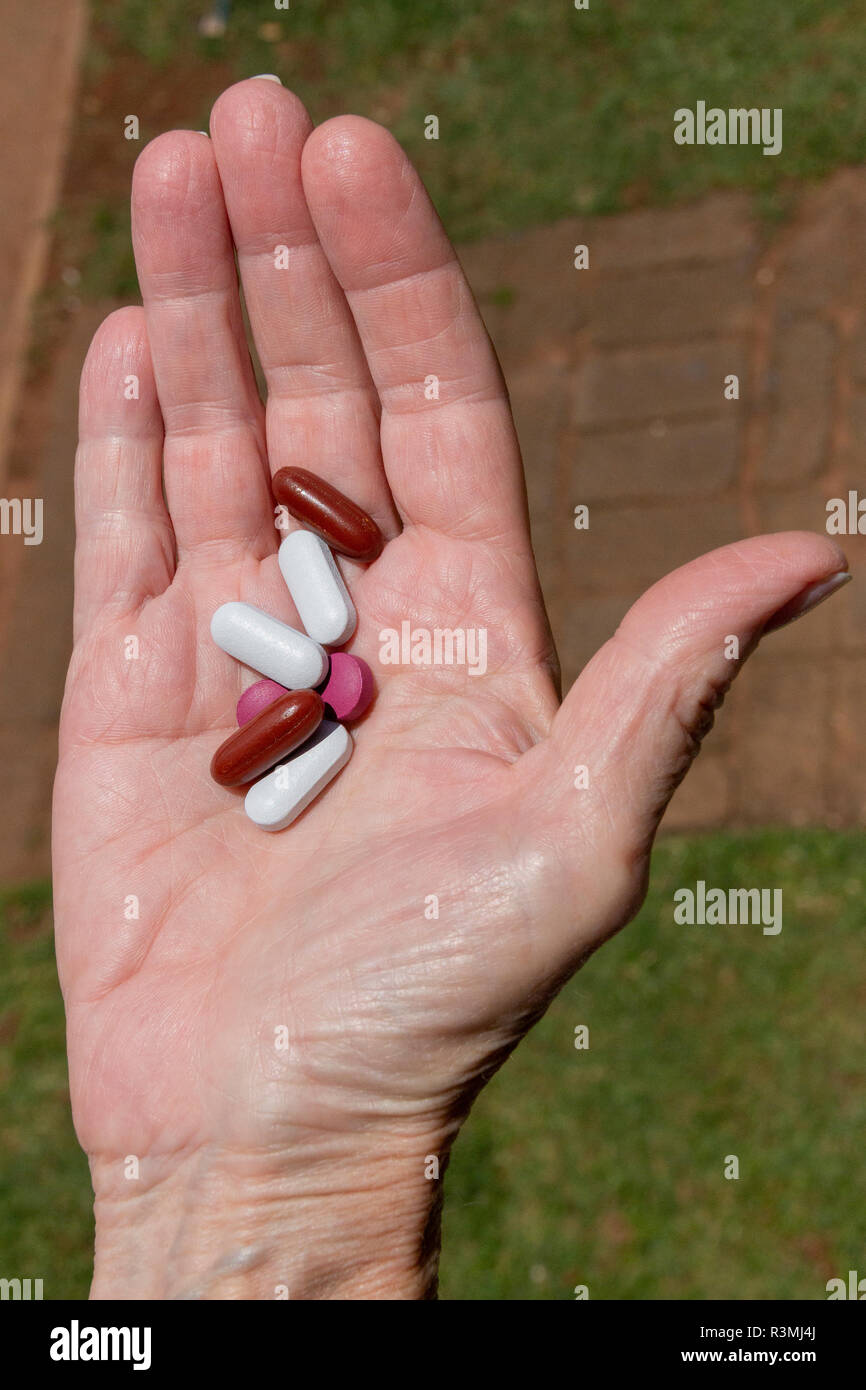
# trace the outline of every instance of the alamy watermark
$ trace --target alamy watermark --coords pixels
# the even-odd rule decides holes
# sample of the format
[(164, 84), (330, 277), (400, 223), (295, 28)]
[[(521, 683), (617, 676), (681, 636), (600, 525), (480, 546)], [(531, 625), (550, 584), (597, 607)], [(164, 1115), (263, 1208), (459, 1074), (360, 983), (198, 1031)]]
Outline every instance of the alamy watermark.
[(674, 920), (677, 924), (700, 925), (762, 925), (764, 935), (777, 935), (782, 929), (782, 889), (741, 888), (725, 890), (718, 888), (708, 888), (704, 880), (699, 880), (694, 888), (681, 888), (674, 892)]
[(829, 1301), (838, 1300), (851, 1300), (862, 1301), (866, 1300), (866, 1277), (861, 1278), (856, 1270), (848, 1270), (847, 1282), (843, 1277), (831, 1278), (825, 1286)]
[(829, 535), (861, 535), (866, 534), (866, 498), (861, 498), (856, 490), (850, 489), (846, 498), (831, 498), (826, 503), (827, 517), (825, 527)]
[(695, 112), (688, 108), (678, 108), (674, 113), (674, 139), (677, 144), (698, 145), (750, 144), (763, 146), (763, 155), (776, 156), (782, 151), (782, 108), (707, 108), (706, 102), (698, 100)]
[(53, 1361), (118, 1361), (131, 1362), (133, 1371), (148, 1370), (151, 1365), (151, 1328), (147, 1326), (81, 1326), (77, 1319), (73, 1319), (69, 1326), (58, 1325), (52, 1329), (49, 1356)]
[(25, 545), (40, 545), (43, 539), (43, 498), (0, 498), (0, 534), (23, 536)]
[(379, 632), (379, 660), (382, 665), (429, 666), (465, 666), (469, 676), (483, 676), (487, 669), (487, 630), (483, 628), (439, 628), (413, 627), (407, 619), (401, 623), (400, 629), (386, 628)]
[(43, 1299), (43, 1278), (37, 1278), (0, 1278), (0, 1300), (26, 1301)]

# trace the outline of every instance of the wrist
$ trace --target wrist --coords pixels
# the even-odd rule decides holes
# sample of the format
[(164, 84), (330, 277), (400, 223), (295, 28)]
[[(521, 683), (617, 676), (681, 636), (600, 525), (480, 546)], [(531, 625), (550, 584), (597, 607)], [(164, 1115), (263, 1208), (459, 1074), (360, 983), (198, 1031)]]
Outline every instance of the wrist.
[(352, 1160), (320, 1154), (287, 1161), (267, 1155), (215, 1154), (202, 1150), (138, 1163), (140, 1177), (129, 1177), (130, 1163), (122, 1157), (91, 1160), (97, 1222), (92, 1299), (200, 1299), (204, 1300), (317, 1299), (424, 1299), (436, 1297), (442, 1179), (425, 1178), (425, 1158), (436, 1149), (403, 1142), (394, 1152), (369, 1154), (360, 1148)]

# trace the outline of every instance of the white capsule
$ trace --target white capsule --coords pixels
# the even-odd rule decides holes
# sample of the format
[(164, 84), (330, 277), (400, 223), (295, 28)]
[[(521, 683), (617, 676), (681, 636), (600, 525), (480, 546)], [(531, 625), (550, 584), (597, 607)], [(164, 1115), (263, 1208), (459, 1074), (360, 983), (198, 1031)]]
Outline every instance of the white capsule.
[(220, 648), (254, 670), (289, 689), (313, 688), (323, 680), (328, 668), (328, 658), (322, 647), (309, 637), (252, 605), (241, 602), (229, 602), (217, 609), (211, 620), (211, 635)]
[(298, 530), (288, 534), (279, 548), (279, 566), (307, 633), (317, 642), (328, 645), (341, 645), (350, 637), (357, 623), (357, 614), (334, 557), (325, 541), (310, 531)]
[(346, 727), (333, 721), (323, 720), (311, 738), (298, 750), (252, 785), (244, 798), (246, 814), (259, 827), (268, 831), (278, 831), (289, 825), (319, 794), (348, 761), (353, 750), (353, 741)]

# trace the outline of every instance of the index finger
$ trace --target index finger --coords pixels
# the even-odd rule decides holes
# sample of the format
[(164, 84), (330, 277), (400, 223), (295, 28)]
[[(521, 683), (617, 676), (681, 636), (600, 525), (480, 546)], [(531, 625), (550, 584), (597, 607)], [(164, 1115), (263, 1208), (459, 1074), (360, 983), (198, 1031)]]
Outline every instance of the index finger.
[(320, 241), (351, 308), (382, 405), (381, 440), (388, 483), (405, 524), (421, 525), (458, 538), (503, 542), (531, 556), (525, 492), (519, 449), (500, 367), (458, 259), (418, 175), (402, 148), (384, 128), (359, 117), (338, 117), (319, 126), (307, 140), (301, 160), (304, 190)]

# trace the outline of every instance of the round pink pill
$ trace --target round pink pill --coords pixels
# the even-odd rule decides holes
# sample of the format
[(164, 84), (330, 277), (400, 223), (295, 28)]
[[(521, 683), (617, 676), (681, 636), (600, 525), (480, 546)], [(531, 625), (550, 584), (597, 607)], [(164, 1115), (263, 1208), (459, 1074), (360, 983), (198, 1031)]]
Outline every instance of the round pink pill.
[(326, 684), (321, 690), (322, 699), (332, 709), (338, 721), (345, 722), (359, 718), (369, 706), (374, 694), (374, 683), (371, 669), (361, 658), (339, 651), (331, 654), (330, 676)]
[(238, 725), (243, 726), (249, 722), (262, 711), (288, 692), (285, 687), (269, 679), (262, 679), (245, 690), (238, 701), (236, 713)]

